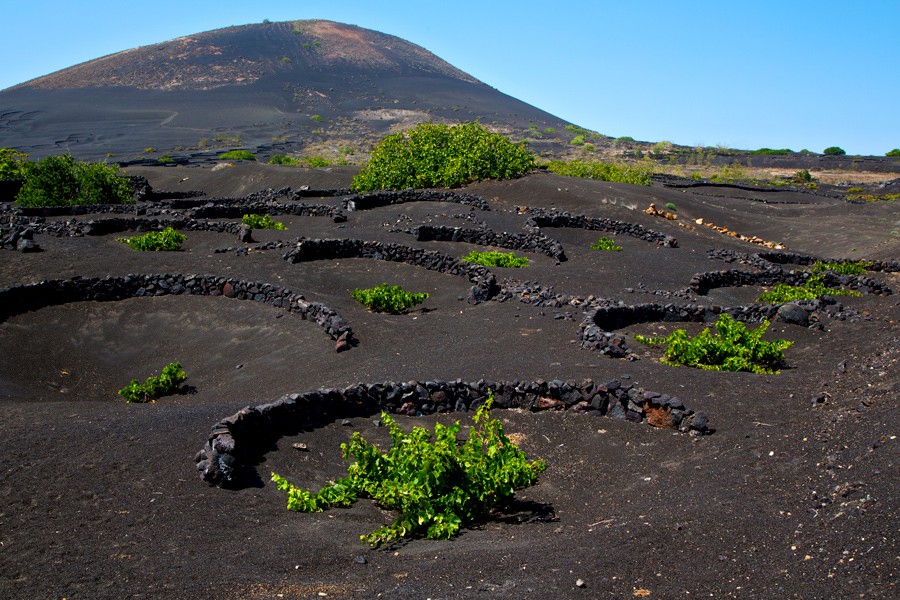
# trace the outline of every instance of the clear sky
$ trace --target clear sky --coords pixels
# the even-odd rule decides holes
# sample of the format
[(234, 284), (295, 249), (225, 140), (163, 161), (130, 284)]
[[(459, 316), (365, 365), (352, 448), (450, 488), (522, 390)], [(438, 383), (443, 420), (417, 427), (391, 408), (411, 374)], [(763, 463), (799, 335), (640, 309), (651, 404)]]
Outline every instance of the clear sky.
[(253, 0), (114, 1), (2, 0), (0, 89), (100, 56), (211, 29), (254, 22), (320, 18), (348, 23), (394, 35), (422, 46), (489, 85), (562, 118), (607, 135), (683, 144), (755, 149), (760, 147), (821, 150), (837, 144), (851, 154), (882, 155), (900, 144), (900, 0), (754, 0), (748, 3), (731, 0), (502, 1), (358, 0), (279, 1)]

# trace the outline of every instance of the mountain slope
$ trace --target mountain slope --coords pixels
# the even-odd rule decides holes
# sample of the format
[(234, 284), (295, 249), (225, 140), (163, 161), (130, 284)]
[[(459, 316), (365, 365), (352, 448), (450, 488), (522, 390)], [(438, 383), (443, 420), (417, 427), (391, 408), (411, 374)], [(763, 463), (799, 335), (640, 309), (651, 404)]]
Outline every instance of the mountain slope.
[(347, 147), (364, 153), (374, 140), (395, 129), (428, 120), (455, 122), (477, 119), (507, 133), (522, 135), (532, 124), (541, 128), (563, 129), (565, 121), (489, 87), (422, 48), (394, 36), (329, 21), (298, 21), (229, 27), (113, 54), (59, 71), (0, 92), (0, 146), (12, 146), (40, 155), (68, 150), (81, 157), (96, 157), (112, 153), (119, 161), (135, 157), (151, 146), (161, 153), (181, 148), (203, 150), (212, 146), (257, 148), (264, 152)]

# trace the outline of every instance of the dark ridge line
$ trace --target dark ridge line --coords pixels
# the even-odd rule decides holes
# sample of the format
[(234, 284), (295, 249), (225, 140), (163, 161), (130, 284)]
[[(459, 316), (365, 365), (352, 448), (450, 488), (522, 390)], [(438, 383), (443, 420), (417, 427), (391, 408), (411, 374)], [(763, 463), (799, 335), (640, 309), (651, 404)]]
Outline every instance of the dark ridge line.
[(403, 233), (414, 235), (417, 241), (437, 241), (470, 243), (482, 246), (491, 246), (527, 252), (540, 253), (561, 262), (567, 260), (563, 247), (561, 243), (548, 237), (535, 227), (534, 231), (518, 233), (498, 232), (490, 228), (470, 228), (424, 225), (420, 225), (413, 228), (403, 229), (392, 229), (393, 232)]
[(824, 197), (835, 197), (830, 195), (815, 191), (791, 186), (780, 187), (776, 186), (758, 187), (734, 183), (713, 182), (706, 180), (701, 181), (687, 180), (687, 178), (683, 178), (664, 175), (653, 175), (650, 179), (661, 184), (665, 187), (676, 189), (684, 189), (700, 187), (712, 187), (736, 189), (747, 191), (772, 192), (793, 192)]
[(350, 239), (312, 239), (300, 238), (294, 248), (284, 253), (282, 257), (292, 264), (308, 261), (347, 258), (360, 258), (404, 263), (443, 273), (465, 277), (473, 284), (469, 297), (469, 302), (477, 304), (491, 299), (500, 292), (495, 275), (485, 267), (464, 262), (458, 258), (440, 252), (393, 243)]
[(495, 408), (520, 408), (536, 412), (550, 410), (571, 412), (637, 422), (699, 436), (711, 433), (706, 414), (689, 409), (676, 397), (645, 390), (630, 383), (630, 376), (622, 376), (623, 381), (613, 380), (600, 385), (588, 380), (578, 383), (553, 380), (478, 382), (446, 381), (362, 383), (339, 389), (322, 389), (312, 392), (284, 395), (269, 403), (244, 408), (214, 424), (203, 448), (193, 457), (202, 479), (211, 485), (238, 488), (261, 481), (253, 466), (261, 463), (266, 453), (276, 449), (279, 438), (324, 425), (338, 418), (371, 417), (380, 411), (411, 416), (474, 410), (483, 403), (492, 389)]
[(321, 303), (307, 302), (303, 296), (279, 285), (214, 275), (152, 274), (128, 274), (130, 275), (87, 278), (78, 276), (68, 279), (47, 280), (32, 284), (20, 284), (0, 289), (0, 323), (11, 316), (55, 305), (84, 301), (119, 301), (130, 298), (170, 295), (222, 296), (242, 300), (251, 300), (299, 314), (301, 318), (314, 322), (336, 341), (336, 351), (341, 352), (356, 344), (351, 327), (337, 312)]
[(526, 225), (537, 227), (575, 228), (596, 231), (605, 231), (622, 235), (626, 235), (651, 242), (655, 242), (663, 247), (674, 248), (678, 246), (677, 239), (673, 236), (647, 228), (641, 225), (605, 218), (589, 217), (583, 214), (574, 215), (564, 211), (548, 210), (540, 208), (525, 208), (523, 212), (529, 216)]
[(413, 202), (453, 202), (477, 208), (483, 211), (491, 211), (490, 206), (484, 198), (478, 195), (460, 193), (448, 190), (418, 190), (410, 188), (402, 191), (381, 191), (362, 194), (357, 194), (350, 196), (344, 200), (344, 208), (349, 211), (369, 210), (374, 208)]

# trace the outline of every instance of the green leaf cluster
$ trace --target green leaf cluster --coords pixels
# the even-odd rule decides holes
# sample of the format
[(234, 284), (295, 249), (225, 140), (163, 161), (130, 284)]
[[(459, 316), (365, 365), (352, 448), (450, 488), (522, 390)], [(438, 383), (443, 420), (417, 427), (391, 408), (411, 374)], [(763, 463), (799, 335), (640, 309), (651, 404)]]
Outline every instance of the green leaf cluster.
[(365, 289), (357, 288), (351, 293), (352, 297), (374, 312), (384, 312), (392, 314), (399, 314), (423, 302), (429, 297), (429, 293), (414, 293), (406, 291), (400, 286), (392, 286), (385, 283), (373, 288)]
[(36, 162), (28, 161), (20, 161), (20, 173), (26, 180), (17, 197), (17, 204), (24, 207), (36, 207), (103, 204), (128, 204), (133, 202), (133, 188), (127, 179), (118, 176), (119, 167), (97, 163), (76, 162), (70, 154), (57, 156), (48, 156)]
[(756, 329), (748, 330), (744, 324), (734, 320), (729, 314), (721, 314), (715, 324), (715, 334), (708, 327), (691, 339), (683, 329), (676, 330), (667, 337), (654, 338), (638, 335), (634, 338), (640, 342), (648, 344), (666, 344), (666, 349), (662, 363), (679, 366), (688, 366), (708, 370), (728, 371), (732, 372), (743, 371), (755, 373), (777, 373), (784, 359), (783, 352), (794, 343), (786, 340), (765, 341), (761, 338), (770, 325), (766, 320)]
[(773, 149), (764, 147), (757, 150), (750, 151), (750, 154), (755, 155), (785, 155), (794, 154), (793, 150), (789, 149)]
[(843, 275), (864, 275), (868, 269), (872, 267), (872, 263), (868, 261), (839, 261), (835, 262), (817, 261), (812, 265), (812, 273), (818, 273), (831, 272)]
[(9, 179), (19, 179), (24, 177), (24, 165), (27, 160), (28, 154), (16, 150), (12, 148), (5, 147), (0, 149), (0, 180)]
[(513, 252), (506, 253), (495, 251), (473, 251), (460, 259), (466, 262), (489, 267), (518, 268), (524, 268), (528, 266), (529, 262), (529, 258), (516, 256)]
[(589, 246), (593, 249), (603, 251), (621, 251), (623, 248), (620, 246), (616, 245), (613, 239), (609, 237), (600, 237), (596, 243)]
[(256, 156), (252, 153), (246, 150), (240, 149), (226, 152), (220, 154), (218, 158), (222, 160), (250, 160), (254, 161), (257, 160)]
[(642, 168), (594, 161), (574, 160), (570, 161), (552, 161), (547, 164), (547, 170), (560, 175), (592, 179), (603, 181), (617, 182), (648, 186), (651, 185), (650, 172)]
[(173, 393), (186, 378), (186, 374), (179, 362), (173, 362), (164, 367), (160, 375), (148, 377), (145, 383), (141, 384), (135, 379), (127, 386), (117, 392), (122, 396), (130, 403), (141, 403), (152, 402), (163, 396)]
[(300, 161), (297, 159), (288, 155), (282, 154), (275, 154), (269, 159), (269, 164), (284, 165), (296, 166), (300, 164)]
[(819, 299), (826, 295), (835, 296), (847, 296), (856, 297), (861, 296), (861, 292), (836, 288), (826, 288), (824, 284), (824, 277), (820, 275), (813, 275), (804, 284), (797, 286), (780, 283), (775, 285), (771, 290), (760, 295), (756, 301), (771, 304), (779, 304), (794, 301)]
[(242, 222), (254, 229), (286, 230), (287, 228), (283, 223), (272, 219), (268, 214), (262, 215), (252, 213), (243, 215)]
[(359, 497), (372, 498), (380, 507), (401, 513), (393, 523), (361, 536), (361, 540), (373, 546), (395, 542), (401, 538), (424, 535), (430, 539), (448, 539), (457, 533), (462, 525), (483, 517), (493, 508), (512, 497), (516, 490), (532, 485), (546, 465), (541, 461), (529, 462), (524, 453), (508, 439), (499, 420), (489, 418), (493, 394), (475, 413), (468, 440), (460, 444), (456, 438), (461, 428), (459, 421), (450, 426), (435, 424), (433, 436), (425, 427), (414, 427), (407, 435), (389, 414), (382, 413), (382, 421), (390, 430), (393, 446), (384, 453), (355, 431), (350, 442), (341, 445), (344, 459), (357, 461), (348, 466), (348, 476), (325, 486), (315, 493), (295, 487), (283, 477), (272, 472), (272, 480), (288, 497), (288, 509), (301, 512), (321, 512), (328, 508), (351, 506)]
[(170, 227), (167, 227), (160, 231), (149, 232), (143, 235), (126, 238), (118, 238), (118, 241), (128, 244), (133, 250), (140, 251), (175, 251), (180, 250), (182, 243), (186, 240), (186, 236)]
[(386, 136), (373, 149), (369, 161), (353, 179), (352, 188), (359, 192), (393, 189), (440, 187), (458, 187), (474, 181), (489, 179), (502, 180), (516, 178), (529, 172), (535, 165), (534, 158), (521, 143), (514, 143), (506, 137), (492, 132), (474, 121), (453, 126), (430, 123), (422, 123), (405, 132)]
[(823, 152), (824, 155), (833, 156), (841, 156), (846, 155), (846, 151), (841, 148), (836, 146), (832, 146), (824, 149)]

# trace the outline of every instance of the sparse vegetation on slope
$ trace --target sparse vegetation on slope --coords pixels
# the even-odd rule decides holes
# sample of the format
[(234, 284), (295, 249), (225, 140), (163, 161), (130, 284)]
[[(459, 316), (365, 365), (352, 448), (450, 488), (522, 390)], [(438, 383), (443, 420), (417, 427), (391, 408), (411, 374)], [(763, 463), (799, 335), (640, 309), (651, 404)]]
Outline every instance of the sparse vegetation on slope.
[(529, 262), (529, 258), (516, 256), (513, 252), (506, 253), (495, 251), (472, 251), (466, 256), (462, 257), (462, 260), (469, 263), (490, 267), (515, 268), (523, 268), (528, 266)]
[(351, 441), (340, 445), (345, 461), (356, 460), (348, 468), (348, 476), (322, 487), (316, 494), (293, 486), (283, 477), (272, 472), (272, 480), (288, 497), (288, 509), (300, 512), (321, 512), (329, 508), (350, 506), (361, 497), (370, 498), (383, 508), (400, 512), (394, 523), (359, 537), (372, 546), (395, 542), (403, 538), (424, 535), (431, 539), (449, 539), (457, 533), (463, 524), (481, 518), (496, 506), (513, 496), (516, 490), (532, 485), (546, 465), (541, 461), (528, 462), (526, 455), (505, 435), (501, 421), (489, 418), (493, 395), (476, 410), (468, 439), (463, 444), (456, 438), (462, 428), (457, 420), (450, 428), (436, 422), (433, 435), (424, 427), (415, 427), (406, 434), (389, 414), (382, 412), (381, 421), (390, 429), (392, 447), (385, 453), (354, 431)]
[(118, 241), (128, 244), (133, 250), (140, 251), (175, 251), (180, 250), (181, 244), (186, 240), (186, 236), (170, 227), (167, 227), (160, 231), (149, 232), (143, 235), (126, 238), (118, 238)]
[(534, 158), (521, 143), (517, 144), (505, 137), (489, 131), (478, 123), (464, 123), (452, 126), (429, 123), (422, 123), (404, 133), (393, 134), (382, 139), (374, 148), (369, 161), (353, 180), (352, 188), (360, 192), (391, 189), (438, 187), (456, 187), (482, 179), (511, 179), (525, 174), (534, 167)]
[(357, 288), (352, 292), (351, 296), (372, 311), (394, 314), (400, 314), (413, 307), (424, 302), (429, 296), (428, 292), (414, 293), (405, 290), (400, 286), (392, 286), (385, 283), (372, 288), (366, 289)]
[(606, 181), (627, 183), (646, 186), (650, 186), (650, 172), (640, 167), (629, 166), (624, 164), (617, 164), (579, 160), (570, 161), (552, 161), (547, 164), (547, 169), (559, 175), (578, 177)]
[(252, 153), (246, 150), (234, 150), (220, 154), (218, 158), (224, 160), (250, 160), (254, 161), (257, 160), (256, 156)]
[(846, 290), (838, 288), (825, 288), (823, 275), (811, 276), (803, 285), (777, 284), (769, 291), (762, 294), (757, 298), (757, 302), (776, 304), (800, 300), (808, 300), (819, 299), (826, 295), (835, 296), (850, 296), (857, 297), (862, 294), (853, 290)]

